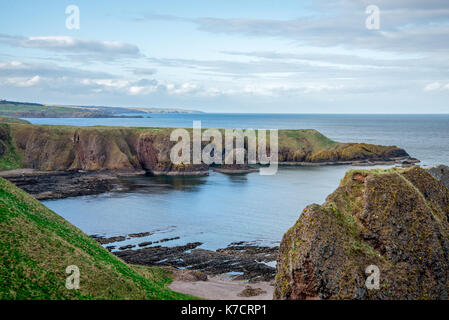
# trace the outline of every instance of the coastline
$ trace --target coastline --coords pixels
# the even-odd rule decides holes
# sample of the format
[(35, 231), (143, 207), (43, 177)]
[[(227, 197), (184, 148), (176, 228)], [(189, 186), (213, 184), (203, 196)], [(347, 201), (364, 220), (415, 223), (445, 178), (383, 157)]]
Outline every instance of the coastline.
[[(151, 171), (135, 169), (127, 170), (87, 170), (46, 171), (28, 168), (0, 171), (0, 177), (5, 178), (32, 195), (38, 200), (61, 199), (71, 197), (99, 194), (115, 190), (122, 190), (126, 191), (127, 186), (120, 181), (120, 177), (143, 176), (148, 176), (195, 177), (208, 176), (211, 170), (223, 174), (245, 174), (259, 171), (259, 167), (249, 167), (245, 166), (242, 168), (232, 168), (210, 167), (203, 170), (181, 171)], [(345, 161), (321, 162), (279, 162), (278, 165), (288, 167), (306, 167), (329, 166), (348, 165), (357, 166), (398, 165), (404, 167), (409, 167), (421, 161), (407, 156), (392, 158), (391, 161), (375, 161), (367, 160)]]

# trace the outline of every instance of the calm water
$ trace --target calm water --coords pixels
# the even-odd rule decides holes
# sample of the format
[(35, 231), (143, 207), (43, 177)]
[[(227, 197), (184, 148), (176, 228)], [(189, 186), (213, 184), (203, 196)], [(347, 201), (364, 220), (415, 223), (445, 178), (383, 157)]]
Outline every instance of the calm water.
[[(294, 224), (303, 208), (312, 203), (322, 203), (328, 194), (334, 190), (349, 167), (345, 166), (311, 168), (281, 168), (275, 176), (260, 176), (257, 172), (246, 175), (229, 176), (212, 172), (209, 177), (184, 178), (178, 177), (151, 177), (127, 178), (128, 184), (142, 187), (130, 192), (114, 192), (101, 195), (46, 201), (46, 205), (89, 234), (101, 234), (106, 236), (121, 235), (138, 232), (155, 231), (150, 237), (129, 240), (119, 244), (138, 243), (144, 241), (152, 241), (179, 236), (179, 240), (169, 242), (165, 245), (176, 245), (194, 241), (204, 242), (203, 248), (217, 249), (235, 241), (254, 241), (267, 244), (278, 244), (286, 230)], [(109, 125), (191, 127), (193, 120), (201, 120), (203, 127), (224, 128), (278, 128), (282, 129), (313, 128), (335, 140), (394, 145), (404, 148), (413, 156), (419, 158), (424, 166), (440, 163), (449, 164), (449, 115), (285, 115), (207, 114), (179, 115), (154, 115), (150, 118), (138, 119), (26, 119), (34, 123), (78, 125)]]

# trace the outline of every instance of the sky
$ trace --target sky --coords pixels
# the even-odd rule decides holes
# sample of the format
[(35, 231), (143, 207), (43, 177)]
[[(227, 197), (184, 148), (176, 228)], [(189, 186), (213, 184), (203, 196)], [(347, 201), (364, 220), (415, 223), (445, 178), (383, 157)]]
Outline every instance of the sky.
[[(0, 2), (0, 99), (52, 104), (179, 108), (200, 110), (205, 112), (280, 113), (449, 113), (449, 2), (445, 0), (337, 0), (333, 1), (267, 0), (164, 1), (112, 0), (81, 1), (47, 0), (38, 1), (17, 0)], [(79, 29), (73, 28), (72, 12), (65, 13), (70, 4), (79, 8)], [(373, 5), (379, 9), (378, 20), (366, 8)], [(373, 21), (379, 21), (377, 29)]]

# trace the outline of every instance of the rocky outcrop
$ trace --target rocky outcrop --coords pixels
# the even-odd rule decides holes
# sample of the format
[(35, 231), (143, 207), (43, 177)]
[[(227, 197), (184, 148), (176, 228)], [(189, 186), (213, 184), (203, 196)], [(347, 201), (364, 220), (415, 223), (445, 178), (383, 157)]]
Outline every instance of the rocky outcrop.
[[(218, 249), (215, 251), (198, 248), (202, 243), (197, 242), (184, 245), (166, 247), (158, 245), (135, 249), (136, 250), (126, 250), (114, 251), (113, 253), (124, 261), (133, 265), (162, 266), (168, 266), (181, 269), (196, 270), (211, 276), (226, 274), (233, 275), (234, 280), (249, 280), (253, 282), (262, 281), (269, 281), (273, 280), (275, 273), (275, 269), (270, 264), (276, 260), (278, 251), (278, 247), (270, 247), (248, 244), (243, 242), (231, 244), (225, 248)], [(124, 249), (131, 249), (132, 246), (123, 246)], [(149, 243), (152, 244), (158, 243), (163, 241)]]
[(30, 169), (20, 169), (18, 170), (4, 171), (0, 172), (0, 177), (5, 178), (27, 192), (34, 196), (37, 200), (59, 199), (69, 197), (89, 195), (104, 193), (120, 187), (120, 189), (125, 190), (125, 187), (118, 178), (121, 173), (94, 172), (58, 171), (46, 172), (38, 171)]
[[(305, 208), (295, 225), (284, 235), (280, 248), (276, 277), (275, 299), (449, 299), (449, 190), (422, 168), (415, 167), (407, 169), (367, 170), (350, 170), (334, 193), (328, 196), (323, 206), (314, 204)], [(379, 287), (366, 285), (369, 274), (365, 273), (368, 267), (374, 265), (379, 268)], [(370, 277), (368, 284), (375, 284)]]
[[(205, 164), (173, 164), (170, 159), (170, 152), (176, 142), (170, 140), (171, 128), (88, 127), (48, 126), (10, 123), (0, 124), (0, 154), (3, 148), (3, 153), (7, 152), (15, 162), (6, 169), (29, 168), (44, 171), (94, 171), (115, 170), (128, 171), (145, 170), (148, 174), (159, 175), (207, 175), (209, 166)], [(382, 146), (366, 144), (344, 143), (337, 143), (327, 138), (315, 130), (279, 130), (279, 164), (301, 165), (314, 164), (318, 165), (360, 163), (373, 164), (386, 162), (393, 164), (400, 159), (409, 159), (408, 155), (404, 150), (394, 146)], [(224, 165), (216, 168), (233, 172), (237, 169), (241, 171), (254, 171), (253, 168)]]
[(448, 188), (449, 188), (449, 167), (445, 165), (439, 165), (426, 169), (434, 178), (438, 180), (442, 183)]
[(153, 129), (104, 127), (95, 127), (83, 128), (59, 126), (9, 125), (14, 146), (22, 156), (23, 167), (46, 171), (119, 171), (137, 171), (144, 170), (148, 173), (156, 175), (163, 174), (208, 174), (208, 167), (204, 165), (173, 165), (170, 160), (170, 150), (174, 143), (170, 141), (170, 129)]

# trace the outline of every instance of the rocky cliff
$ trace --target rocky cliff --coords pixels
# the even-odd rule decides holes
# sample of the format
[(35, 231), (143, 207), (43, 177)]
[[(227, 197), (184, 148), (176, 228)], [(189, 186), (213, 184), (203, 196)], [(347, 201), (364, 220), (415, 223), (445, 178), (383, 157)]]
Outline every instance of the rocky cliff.
[[(0, 128), (0, 169), (30, 168), (47, 171), (74, 170), (96, 171), (101, 170), (144, 170), (153, 174), (207, 174), (208, 166), (203, 164), (199, 165), (174, 165), (170, 160), (170, 151), (175, 142), (170, 141), (171, 128), (89, 127), (50, 126), (10, 123), (1, 123)], [(346, 143), (337, 143), (327, 138), (315, 130), (279, 130), (279, 164), (325, 164), (348, 163), (356, 161), (364, 161), (368, 163), (383, 161), (393, 161), (408, 158), (408, 154), (402, 149), (392, 146), (383, 146), (366, 144)]]
[(442, 164), (435, 166), (427, 169), (427, 170), (434, 178), (438, 180), (442, 183), (448, 188), (449, 188), (449, 167), (445, 165), (440, 165)]
[[(449, 299), (449, 190), (422, 168), (414, 167), (408, 169), (368, 170), (353, 170), (348, 172), (336, 190), (326, 200), (322, 205), (313, 204), (305, 208), (295, 225), (284, 235), (280, 248), (276, 279), (274, 299)], [(365, 269), (372, 264), (379, 268), (379, 288), (367, 287), (365, 282), (368, 276)]]

